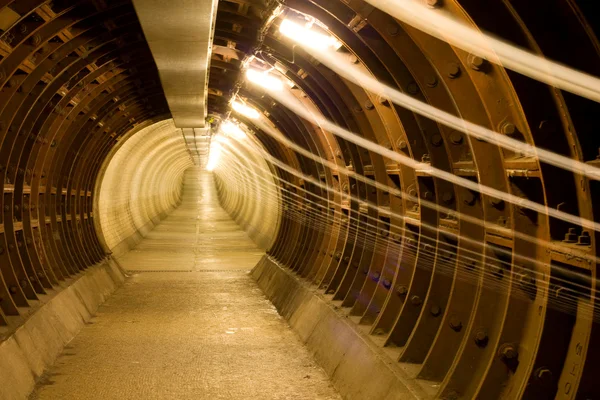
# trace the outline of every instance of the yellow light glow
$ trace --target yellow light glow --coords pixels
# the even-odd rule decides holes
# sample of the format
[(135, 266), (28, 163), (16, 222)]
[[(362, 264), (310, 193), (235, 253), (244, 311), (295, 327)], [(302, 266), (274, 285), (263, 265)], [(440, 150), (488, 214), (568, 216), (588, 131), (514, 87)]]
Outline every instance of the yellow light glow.
[(253, 69), (248, 69), (246, 72), (246, 76), (249, 81), (258, 85), (268, 90), (277, 91), (283, 91), (283, 82), (279, 79), (275, 77), (267, 72), (264, 72)]
[(221, 125), (221, 131), (228, 136), (232, 137), (239, 140), (246, 138), (246, 136), (245, 132), (241, 129), (239, 125), (232, 122), (233, 121), (225, 120)]
[(279, 29), (282, 34), (287, 37), (310, 48), (321, 50), (325, 50), (330, 48), (335, 50), (339, 49), (342, 45), (335, 37), (317, 32), (309, 27), (298, 24), (287, 19), (282, 21)]
[(211, 144), (209, 156), (209, 159), (206, 168), (209, 171), (213, 171), (219, 164), (221, 157), (222, 152), (222, 148), (221, 144), (218, 143), (218, 140), (211, 142)]
[(260, 115), (260, 114), (257, 110), (242, 103), (238, 101), (234, 101), (231, 103), (233, 110), (246, 117), (252, 119), (258, 119)]

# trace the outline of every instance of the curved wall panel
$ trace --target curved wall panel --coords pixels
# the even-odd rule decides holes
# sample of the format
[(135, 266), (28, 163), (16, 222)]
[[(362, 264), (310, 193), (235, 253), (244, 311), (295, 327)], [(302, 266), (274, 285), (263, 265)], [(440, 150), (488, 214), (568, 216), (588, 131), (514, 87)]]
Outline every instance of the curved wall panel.
[(173, 120), (169, 119), (152, 125), (123, 138), (122, 143), (107, 158), (98, 182), (96, 192), (97, 227), (107, 249), (118, 254), (132, 247), (170, 211), (178, 205), (181, 199), (183, 172), (193, 165), (180, 129), (174, 126)]
[[(273, 171), (264, 159), (256, 151), (252, 151), (252, 146), (228, 139), (226, 144), (221, 145), (221, 161), (213, 172), (221, 205), (261, 248), (270, 249), (277, 235), (279, 229), (281, 213), (281, 202), (278, 185), (274, 180)], [(245, 143), (250, 142), (244, 139)]]

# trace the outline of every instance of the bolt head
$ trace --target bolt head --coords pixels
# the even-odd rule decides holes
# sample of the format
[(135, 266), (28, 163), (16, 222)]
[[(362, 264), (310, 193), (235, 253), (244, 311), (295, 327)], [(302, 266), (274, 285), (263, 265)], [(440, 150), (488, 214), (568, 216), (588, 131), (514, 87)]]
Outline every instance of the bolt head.
[(441, 312), (441, 308), (439, 306), (435, 305), (431, 307), (430, 311), (431, 315), (435, 317), (439, 316)]
[(396, 293), (399, 295), (405, 295), (407, 293), (407, 289), (406, 286), (398, 286), (396, 289)]
[(487, 332), (483, 329), (479, 329), (474, 332), (474, 340), (477, 346), (481, 347), (485, 347), (487, 344), (488, 340), (488, 336)]
[(517, 346), (511, 343), (503, 343), (505, 344), (501, 345), (498, 352), (501, 357), (506, 360), (513, 360), (517, 358), (518, 356), (518, 351)]
[(587, 231), (583, 231), (579, 237), (578, 236), (578, 240), (577, 244), (580, 245), (584, 246), (583, 245), (587, 246), (591, 245), (591, 240), (590, 233)]
[(511, 135), (515, 134), (517, 130), (515, 125), (513, 123), (509, 122), (506, 122), (502, 124), (501, 129), (501, 133), (505, 134), (506, 135)]

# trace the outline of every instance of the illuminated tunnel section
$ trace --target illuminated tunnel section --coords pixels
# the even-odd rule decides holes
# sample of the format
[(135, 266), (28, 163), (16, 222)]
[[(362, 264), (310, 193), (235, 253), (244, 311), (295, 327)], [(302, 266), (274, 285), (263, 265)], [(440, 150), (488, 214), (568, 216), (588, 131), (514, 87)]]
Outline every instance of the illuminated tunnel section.
[[(284, 90), (314, 113), (389, 150), (473, 182), (592, 221), (600, 222), (600, 185), (597, 181), (476, 139), (396, 105), (337, 75), (277, 29), (285, 17), (304, 22), (307, 15), (319, 21), (315, 29), (335, 36), (342, 46), (336, 51), (351, 65), (415, 99), (517, 140), (597, 167), (600, 138), (596, 133), (599, 104), (532, 80), (432, 37), (360, 0), (287, 0), (284, 7), (273, 1), (225, 1), (220, 1), (215, 30), (208, 96), (209, 120), (216, 132), (226, 119), (242, 124), (245, 137), (213, 136), (211, 147), (222, 154), (212, 169), (222, 207), (268, 252), (268, 262), (284, 269), (339, 312), (398, 369), (407, 398), (522, 398), (593, 399), (598, 397), (600, 326), (598, 322), (598, 232), (468, 189), (398, 163), (341, 138), (300, 117), (276, 101), (269, 92), (244, 80), (244, 67), (264, 69), (289, 81)], [(0, 1), (0, 183), (0, 325), (7, 329), (17, 326), (45, 293), (62, 289), (61, 283), (106, 259), (108, 252), (123, 252), (178, 203), (182, 172), (192, 164), (182, 135), (172, 125), (156, 69), (130, 1)], [(582, 0), (510, 2), (503, 0), (427, 0), (430, 10), (448, 15), (538, 54), (600, 77), (600, 21), (590, 3)], [(357, 387), (378, 377), (354, 359), (342, 365), (324, 357), (324, 367), (335, 382)], [(327, 167), (274, 138), (259, 121), (228, 110), (233, 98), (258, 110), (269, 126), (297, 146), (331, 163)], [(343, 357), (353, 346), (337, 342), (326, 349)], [(336, 376), (349, 368), (361, 379), (345, 380)], [(377, 188), (341, 170), (363, 175), (379, 184)], [(281, 291), (275, 297), (291, 301), (295, 291)]]
[(193, 165), (181, 131), (175, 127), (172, 120), (166, 120), (126, 135), (122, 138), (120, 143), (113, 148), (113, 153), (106, 158), (104, 167), (99, 175), (95, 208), (98, 212), (99, 236), (103, 239), (106, 249), (116, 256), (134, 247), (142, 237), (180, 204), (184, 171)]
[(277, 176), (271, 166), (260, 155), (254, 146), (260, 146), (258, 143), (243, 139), (239, 141), (230, 140), (221, 138), (213, 139), (218, 145), (213, 145), (212, 152), (212, 157), (218, 157), (218, 160), (208, 160), (216, 163), (213, 172), (220, 202), (222, 206), (240, 226), (244, 228), (253, 241), (261, 248), (267, 250), (271, 248), (279, 230), (283, 205), (281, 201), (281, 182), (277, 180)]

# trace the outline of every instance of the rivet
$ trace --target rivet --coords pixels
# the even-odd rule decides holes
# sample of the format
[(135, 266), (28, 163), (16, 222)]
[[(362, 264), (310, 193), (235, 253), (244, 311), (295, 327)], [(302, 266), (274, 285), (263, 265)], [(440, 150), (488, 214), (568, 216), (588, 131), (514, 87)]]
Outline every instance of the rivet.
[(472, 54), (468, 56), (468, 61), (471, 68), (477, 71), (480, 71), (484, 66), (486, 61), (482, 58), (476, 55)]
[(488, 340), (488, 335), (486, 330), (482, 328), (480, 328), (474, 331), (474, 340), (476, 345), (480, 347), (484, 347), (487, 346)]
[(407, 293), (407, 289), (406, 286), (401, 286), (403, 285), (396, 287), (396, 291), (397, 295), (401, 296), (406, 294)]
[(490, 204), (495, 208), (499, 209), (500, 208), (504, 205), (504, 201), (501, 199), (495, 198), (491, 198), (490, 200)]
[(407, 148), (407, 144), (405, 140), (399, 139), (397, 143), (399, 149), (401, 150), (405, 150)]
[(440, 315), (441, 311), (441, 308), (439, 306), (435, 305), (431, 307), (430, 311), (431, 315), (436, 317)]
[(41, 42), (42, 40), (40, 35), (38, 34), (34, 34), (30, 39), (30, 41), (31, 45), (36, 46), (38, 46)]
[(450, 135), (450, 142), (456, 145), (462, 144), (463, 140), (463, 135), (460, 133), (456, 131), (453, 131)]
[(456, 63), (449, 63), (447, 69), (448, 77), (452, 79), (454, 79), (460, 76), (461, 72), (460, 66)]
[(429, 75), (425, 77), (425, 83), (427, 87), (433, 88), (437, 86), (438, 82), (438, 80), (436, 76), (434, 75)]
[(408, 93), (414, 95), (418, 93), (419, 92), (419, 88), (416, 82), (413, 81), (413, 82), (408, 83), (406, 89)]
[(381, 275), (379, 272), (373, 272), (372, 276), (371, 274), (371, 279), (376, 282), (379, 282), (379, 277), (380, 279)]
[(438, 147), (442, 145), (443, 141), (443, 139), (441, 135), (440, 134), (436, 134), (432, 136), (431, 141), (434, 146)]
[(384, 287), (385, 288), (389, 290), (391, 286), (391, 282), (389, 280), (385, 279), (386, 280), (383, 280), (382, 284)]
[(382, 96), (379, 96), (378, 99), (378, 101), (380, 104), (385, 106), (388, 107), (390, 106), (390, 103), (388, 99)]
[(466, 205), (470, 205), (471, 206), (475, 204), (477, 198), (473, 192), (469, 190), (467, 190), (464, 192), (464, 196), (463, 201)]
[(462, 328), (462, 323), (457, 317), (453, 316), (452, 316), (449, 321), (449, 325), (451, 329), (457, 332), (459, 332)]
[(425, 0), (426, 5), (432, 8), (442, 7), (441, 6), (442, 4), (442, 0)]
[(375, 107), (371, 100), (366, 100), (364, 104), (364, 107), (368, 110), (373, 110)]
[(415, 295), (411, 297), (411, 303), (416, 306), (418, 306), (422, 304), (422, 301), (420, 297), (416, 295)]
[(398, 25), (394, 23), (392, 23), (387, 26), (387, 33), (391, 36), (397, 36), (399, 33), (400, 29)]
[(442, 196), (442, 201), (443, 199), (444, 203), (449, 204), (454, 200), (454, 197), (453, 193), (449, 192), (444, 192)]

